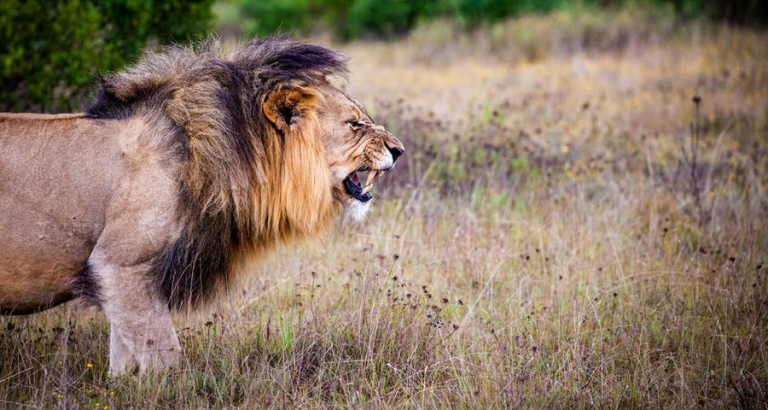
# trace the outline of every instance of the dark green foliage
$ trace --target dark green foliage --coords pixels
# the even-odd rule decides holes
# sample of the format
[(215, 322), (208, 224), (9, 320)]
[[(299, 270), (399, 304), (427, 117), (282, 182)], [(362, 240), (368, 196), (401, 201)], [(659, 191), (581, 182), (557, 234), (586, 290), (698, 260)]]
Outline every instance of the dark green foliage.
[(364, 37), (385, 38), (390, 39), (405, 34), (416, 25), (419, 21), (443, 15), (452, 15), (455, 8), (454, 0), (335, 0), (331, 0), (333, 13), (333, 17), (325, 20), (331, 24), (337, 37), (351, 39)]
[[(55, 4), (14, 0), (0, 1), (0, 75), (0, 110), (36, 110), (56, 108), (66, 105), (67, 99), (80, 97), (92, 76), (90, 70), (108, 68), (111, 62), (112, 48), (96, 35), (99, 29), (99, 13), (93, 4), (82, 4), (76, 0), (59, 2)], [(99, 54), (102, 59), (94, 59)]]
[(460, 0), (458, 8), (458, 15), (466, 22), (473, 26), (479, 24), (484, 21), (494, 21), (502, 19), (511, 15), (516, 11), (518, 1), (504, 0)]
[[(600, 7), (611, 7), (615, 8), (631, 4), (649, 7), (671, 7), (677, 17), (684, 20), (700, 18), (705, 18), (717, 21), (723, 21), (735, 24), (765, 26), (768, 22), (768, 3), (764, 0), (582, 0), (576, 3), (587, 5), (594, 5)], [(555, 0), (527, 0), (531, 4), (554, 3), (568, 3)]]
[(310, 31), (315, 22), (315, 16), (311, 9), (311, 2), (307, 0), (244, 0), (241, 5), (243, 14), (250, 17), (246, 20), (245, 29), (249, 34), (261, 37), (281, 32), (295, 32), (301, 34), (305, 34)]
[(263, 36), (279, 32), (296, 32), (306, 34), (319, 24), (328, 26), (337, 38), (352, 39), (365, 37), (390, 38), (408, 33), (418, 22), (440, 16), (446, 16), (460, 21), (469, 28), (528, 13), (542, 13), (570, 8), (581, 9), (618, 8), (630, 5), (653, 8), (672, 13), (680, 20), (707, 18), (741, 24), (754, 24), (765, 25), (768, 21), (768, 2), (760, 0), (581, 0), (574, 1), (556, 0), (325, 0), (242, 0), (240, 4), (241, 14), (247, 18), (246, 34)]
[(690, 15), (696, 16), (696, 13), (703, 13), (707, 17), (716, 20), (721, 20), (739, 24), (759, 25), (763, 26), (768, 24), (768, 2), (761, 0), (731, 0), (727, 1), (717, 0), (674, 0), (677, 10), (690, 12)]
[(240, 4), (241, 13), (246, 17), (245, 32), (249, 35), (263, 36), (281, 32), (296, 32), (304, 35), (319, 23), (329, 26), (337, 38), (350, 39), (364, 37), (392, 38), (408, 32), (419, 20), (433, 17), (438, 15), (451, 14), (454, 0), (275, 0), (243, 0)]
[(420, 1), (398, 0), (355, 0), (350, 8), (344, 32), (344, 38), (358, 38), (368, 34), (387, 38), (391, 38), (406, 32), (412, 28), (416, 22), (418, 16)]
[(97, 6), (101, 15), (102, 26), (107, 39), (121, 55), (120, 60), (136, 56), (146, 43), (148, 39), (156, 39), (162, 42), (185, 42), (192, 37), (204, 35), (208, 29), (212, 15), (211, 10), (212, 0), (92, 0)]
[(204, 33), (211, 18), (210, 6), (214, 0), (185, 1), (181, 0), (158, 1), (126, 0), (105, 1), (67, 0), (45, 1), (3, 0), (0, 4), (0, 111), (42, 111), (57, 112), (75, 109), (83, 104), (95, 80), (95, 73), (115, 70), (135, 58), (148, 41), (153, 40), (158, 42), (183, 41), (194, 35)]

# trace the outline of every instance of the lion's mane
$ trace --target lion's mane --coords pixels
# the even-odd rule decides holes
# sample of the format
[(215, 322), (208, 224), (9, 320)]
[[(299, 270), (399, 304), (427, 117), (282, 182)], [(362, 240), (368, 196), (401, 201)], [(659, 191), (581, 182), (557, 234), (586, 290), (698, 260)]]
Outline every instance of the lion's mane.
[[(142, 143), (156, 145), (171, 152), (180, 162), (176, 216), (178, 234), (151, 263), (151, 271), (162, 294), (173, 308), (190, 308), (220, 292), (242, 267), (244, 262), (284, 241), (315, 235), (331, 223), (336, 210), (330, 194), (331, 189), (315, 112), (321, 97), (316, 87), (326, 84), (328, 76), (343, 76), (347, 73), (346, 59), (340, 54), (321, 47), (274, 37), (254, 41), (232, 52), (223, 52), (215, 40), (198, 47), (170, 47), (159, 53), (148, 53), (127, 70), (102, 79), (86, 115), (91, 118), (108, 120), (142, 116), (159, 123), (171, 121), (171, 127), (158, 126), (142, 137)], [(261, 105), (270, 92), (288, 87), (301, 94), (302, 121), (288, 131), (282, 132), (265, 118)]]

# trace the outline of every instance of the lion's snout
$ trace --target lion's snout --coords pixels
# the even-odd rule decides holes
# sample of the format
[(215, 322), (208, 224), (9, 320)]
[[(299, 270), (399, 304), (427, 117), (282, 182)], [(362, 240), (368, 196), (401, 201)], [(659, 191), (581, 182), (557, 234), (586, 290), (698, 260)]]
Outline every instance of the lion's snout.
[(385, 143), (385, 146), (389, 151), (392, 156), (393, 160), (393, 163), (396, 162), (399, 157), (404, 153), (404, 149), (396, 146), (392, 147)]

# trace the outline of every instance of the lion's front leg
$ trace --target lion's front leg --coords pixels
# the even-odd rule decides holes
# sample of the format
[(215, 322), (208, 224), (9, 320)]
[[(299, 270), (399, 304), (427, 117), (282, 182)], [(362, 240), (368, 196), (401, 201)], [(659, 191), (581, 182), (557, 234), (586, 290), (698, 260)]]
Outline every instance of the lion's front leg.
[(169, 314), (166, 320), (160, 320), (166, 322), (168, 326), (160, 326), (156, 323), (143, 323), (138, 325), (138, 330), (135, 323), (128, 324), (110, 319), (111, 330), (110, 335), (110, 375), (115, 376), (127, 372), (140, 372), (149, 369), (163, 369), (177, 366), (180, 358), (180, 347), (175, 331), (170, 322)]
[(144, 371), (148, 369), (163, 369), (178, 365), (181, 351), (177, 336), (172, 323), (168, 305), (155, 290), (147, 270), (150, 264), (146, 263), (127, 267), (107, 263), (95, 252), (90, 261), (94, 274), (98, 280), (101, 306), (106, 315), (111, 327), (110, 342), (110, 375), (116, 375), (125, 372)]

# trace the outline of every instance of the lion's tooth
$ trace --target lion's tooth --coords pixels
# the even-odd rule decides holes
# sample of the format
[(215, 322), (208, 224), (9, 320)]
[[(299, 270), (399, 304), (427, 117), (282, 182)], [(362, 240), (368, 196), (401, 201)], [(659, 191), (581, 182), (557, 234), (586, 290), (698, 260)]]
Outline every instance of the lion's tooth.
[(373, 184), (374, 181), (378, 175), (378, 171), (374, 170), (370, 170), (368, 174), (366, 182), (363, 189), (362, 194), (364, 195), (371, 191)]
[(367, 188), (371, 187), (374, 181), (378, 175), (378, 171), (374, 170), (370, 170), (368, 174), (367, 179), (365, 186)]

